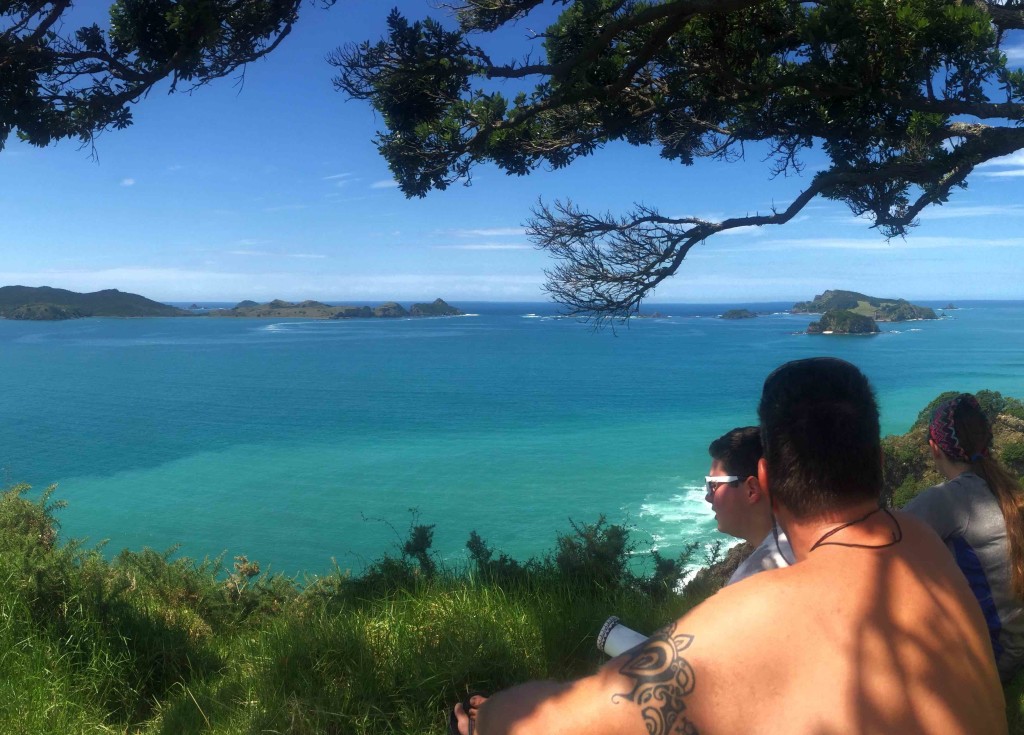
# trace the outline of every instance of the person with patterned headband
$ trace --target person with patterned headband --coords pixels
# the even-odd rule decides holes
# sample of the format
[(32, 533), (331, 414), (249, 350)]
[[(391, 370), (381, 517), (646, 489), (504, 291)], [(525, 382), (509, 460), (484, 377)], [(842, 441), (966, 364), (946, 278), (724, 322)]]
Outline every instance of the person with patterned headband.
[(929, 426), (929, 444), (936, 467), (947, 481), (924, 491), (908, 503), (904, 510), (924, 520), (942, 537), (966, 577), (986, 619), (1001, 679), (1007, 681), (1024, 666), (1024, 493), (1019, 483), (991, 454), (992, 429), (974, 395), (964, 393), (942, 403), (936, 408)]

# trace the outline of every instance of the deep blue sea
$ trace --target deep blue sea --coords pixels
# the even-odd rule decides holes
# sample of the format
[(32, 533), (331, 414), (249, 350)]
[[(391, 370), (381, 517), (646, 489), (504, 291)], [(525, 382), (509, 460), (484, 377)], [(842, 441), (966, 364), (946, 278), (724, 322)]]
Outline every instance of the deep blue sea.
[[(470, 315), (439, 319), (312, 321), (208, 319), (90, 319), (60, 322), (0, 321), (0, 465), (5, 483), (58, 484), (56, 496), (69, 502), (59, 516), (65, 536), (108, 541), (105, 552), (180, 544), (180, 554), (197, 557), (244, 554), (289, 575), (362, 567), (385, 552), (393, 552), (416, 512), (421, 523), (435, 524), (435, 547), (446, 561), (463, 559), (469, 530), (477, 530), (493, 547), (521, 558), (546, 551), (571, 520), (589, 522), (600, 516), (634, 525), (636, 540), (671, 553), (688, 540), (713, 541), (717, 536), (700, 488), (708, 463), (708, 442), (735, 426), (756, 423), (756, 401), (766, 373), (786, 360), (821, 354), (837, 355), (860, 365), (877, 388), (885, 433), (904, 432), (924, 405), (941, 391), (992, 389), (1024, 399), (1024, 302), (967, 302), (943, 320), (885, 325), (877, 337), (801, 335), (811, 317), (786, 314), (787, 304), (650, 305), (664, 316), (604, 329), (558, 316), (552, 304), (456, 303)], [(713, 316), (738, 305), (766, 313), (755, 319), (728, 322)]]

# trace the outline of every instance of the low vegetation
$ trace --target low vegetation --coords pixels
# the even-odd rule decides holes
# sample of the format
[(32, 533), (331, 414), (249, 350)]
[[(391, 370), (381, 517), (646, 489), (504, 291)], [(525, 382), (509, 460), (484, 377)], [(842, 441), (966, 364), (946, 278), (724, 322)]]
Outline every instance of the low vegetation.
[[(218, 560), (199, 562), (151, 550), (122, 552), (113, 558), (58, 537), (57, 504), (48, 491), (35, 498), (26, 486), (16, 486), (0, 495), (0, 650), (4, 651), (4, 696), (0, 698), (0, 722), (19, 723), (19, 733), (444, 733), (444, 709), (473, 689), (495, 690), (529, 678), (566, 678), (593, 672), (605, 658), (595, 648), (596, 632), (611, 613), (639, 631), (652, 631), (714, 592), (713, 584), (692, 584), (685, 594), (675, 592), (690, 559), (636, 554), (626, 529), (603, 521), (573, 525), (546, 556), (521, 562), (493, 550), (476, 533), (470, 535), (470, 562), (461, 569), (445, 568), (431, 552), (433, 528), (412, 523), (406, 543), (356, 577), (344, 572), (302, 581), (262, 573), (257, 563), (240, 556), (227, 571)], [(631, 560), (647, 559), (647, 569), (638, 569)]]

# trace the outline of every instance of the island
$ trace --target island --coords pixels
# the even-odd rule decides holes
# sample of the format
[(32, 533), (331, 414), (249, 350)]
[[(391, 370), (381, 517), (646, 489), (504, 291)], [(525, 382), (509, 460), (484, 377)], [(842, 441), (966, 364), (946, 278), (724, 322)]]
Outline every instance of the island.
[(754, 318), (758, 315), (746, 309), (730, 309), (718, 317), (722, 319), (733, 320)]
[(827, 290), (810, 301), (797, 303), (791, 308), (791, 313), (825, 313), (838, 310), (844, 310), (882, 322), (897, 322), (913, 320), (931, 320), (939, 318), (932, 308), (914, 305), (904, 299), (892, 299), (868, 296), (862, 293), (840, 290)]
[(17, 285), (0, 287), (0, 318), (16, 320), (31, 320), (52, 321), (92, 317), (138, 317), (195, 316), (188, 311), (154, 301), (136, 294), (110, 289), (89, 293), (81, 293), (50, 287), (28, 287)]
[(413, 303), (408, 310), (397, 302), (389, 301), (375, 307), (366, 305), (358, 306), (347, 305), (333, 306), (314, 300), (291, 302), (279, 299), (262, 304), (249, 300), (243, 301), (231, 308), (211, 310), (207, 316), (217, 318), (291, 318), (314, 319), (350, 319), (457, 316), (462, 315), (462, 311), (450, 305), (441, 298), (429, 303)]
[(835, 309), (824, 312), (819, 321), (809, 323), (806, 334), (874, 334), (880, 331), (874, 319), (870, 317), (855, 313), (849, 310)]

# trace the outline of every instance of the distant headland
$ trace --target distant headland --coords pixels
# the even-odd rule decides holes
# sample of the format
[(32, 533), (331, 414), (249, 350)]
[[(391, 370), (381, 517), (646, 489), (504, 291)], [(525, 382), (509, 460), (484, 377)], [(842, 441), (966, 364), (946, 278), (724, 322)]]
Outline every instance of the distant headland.
[(49, 321), (93, 317), (142, 317), (193, 316), (190, 312), (151, 300), (136, 294), (110, 289), (89, 293), (81, 293), (49, 287), (0, 286), (0, 318), (20, 320), (42, 320)]
[(90, 293), (81, 293), (49, 287), (0, 286), (0, 319), (52, 321), (92, 317), (198, 317), (341, 319), (457, 316), (464, 313), (439, 298), (429, 303), (414, 303), (408, 309), (393, 301), (376, 306), (333, 306), (310, 300), (295, 303), (281, 300), (260, 304), (254, 301), (244, 301), (230, 309), (218, 309), (197, 313), (154, 301), (139, 295), (111, 289)]
[(898, 322), (914, 320), (931, 320), (939, 318), (932, 308), (915, 305), (904, 299), (892, 299), (868, 296), (862, 293), (840, 290), (827, 290), (810, 301), (797, 303), (791, 308), (791, 313), (814, 313), (822, 315), (821, 320), (808, 324), (807, 334), (869, 334), (880, 332), (877, 322)]

